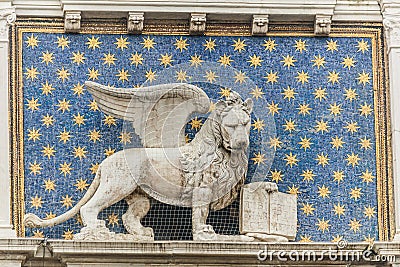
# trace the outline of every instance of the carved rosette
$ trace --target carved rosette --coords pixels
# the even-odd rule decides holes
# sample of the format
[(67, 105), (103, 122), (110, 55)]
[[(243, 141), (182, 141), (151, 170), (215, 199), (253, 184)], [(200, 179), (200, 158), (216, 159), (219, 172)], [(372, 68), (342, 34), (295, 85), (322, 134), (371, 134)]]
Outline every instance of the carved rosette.
[(0, 39), (7, 39), (8, 37), (8, 27), (14, 23), (16, 19), (16, 17), (15, 8), (8, 8), (4, 9), (0, 9)]
[(396, 47), (400, 48), (400, 13), (396, 14), (390, 15), (384, 13), (383, 25), (384, 25), (385, 32), (385, 36), (387, 41), (388, 49)]

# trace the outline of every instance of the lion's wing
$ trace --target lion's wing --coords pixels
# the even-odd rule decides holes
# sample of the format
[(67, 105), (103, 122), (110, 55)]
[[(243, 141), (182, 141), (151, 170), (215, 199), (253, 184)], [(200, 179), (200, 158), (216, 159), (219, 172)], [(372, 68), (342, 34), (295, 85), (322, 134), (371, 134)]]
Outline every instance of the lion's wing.
[(178, 83), (158, 85), (140, 88), (114, 88), (96, 83), (87, 81), (85, 85), (87, 89), (93, 96), (100, 110), (109, 115), (132, 122), (134, 129), (141, 139), (144, 147), (176, 147), (184, 144), (185, 142), (183, 133), (184, 127), (190, 115), (194, 113), (207, 113), (210, 105), (210, 101), (208, 97), (202, 89), (196, 86), (182, 83)]

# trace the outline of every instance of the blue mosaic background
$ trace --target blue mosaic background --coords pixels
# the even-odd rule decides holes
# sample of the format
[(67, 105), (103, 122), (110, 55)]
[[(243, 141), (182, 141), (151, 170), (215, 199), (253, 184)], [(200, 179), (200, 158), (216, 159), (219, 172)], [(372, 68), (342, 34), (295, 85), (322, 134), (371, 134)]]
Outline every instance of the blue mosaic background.
[[(278, 182), (279, 191), (298, 194), (298, 241), (337, 241), (343, 238), (349, 241), (378, 240), (375, 141), (371, 38), (256, 37), (215, 37), (110, 35), (23, 33), (24, 150), (25, 212), (32, 212), (43, 218), (62, 214), (81, 199), (93, 178), (97, 165), (110, 154), (122, 149), (124, 144), (138, 144), (138, 137), (124, 134), (123, 121), (109, 117), (98, 110), (89, 93), (81, 87), (87, 79), (117, 87), (131, 87), (159, 83), (166, 68), (174, 69), (176, 82), (190, 82), (189, 70), (173, 68), (185, 63), (193, 69), (203, 69), (210, 62), (221, 67), (234, 70), (233, 77), (222, 77), (210, 70), (198, 75), (205, 77), (199, 84), (212, 99), (222, 98), (229, 90), (218, 85), (220, 79), (230, 79), (232, 90), (238, 90), (243, 98), (251, 97), (263, 116), (253, 115), (247, 183), (253, 180), (253, 173), (261, 171), (264, 180)], [(187, 239), (190, 234), (190, 210), (155, 203), (144, 224), (154, 227), (159, 239)], [(26, 230), (27, 236), (70, 239), (81, 227), (78, 217), (52, 228)], [(232, 206), (211, 215), (217, 231), (225, 233), (237, 233), (237, 201)], [(99, 214), (113, 231), (124, 232), (121, 217), (126, 207), (122, 201)], [(196, 123), (205, 121), (204, 116), (193, 118), (186, 127), (189, 141), (198, 130)], [(275, 129), (269, 122), (275, 121), (276, 135), (268, 132)], [(166, 228), (170, 234), (161, 231)]]

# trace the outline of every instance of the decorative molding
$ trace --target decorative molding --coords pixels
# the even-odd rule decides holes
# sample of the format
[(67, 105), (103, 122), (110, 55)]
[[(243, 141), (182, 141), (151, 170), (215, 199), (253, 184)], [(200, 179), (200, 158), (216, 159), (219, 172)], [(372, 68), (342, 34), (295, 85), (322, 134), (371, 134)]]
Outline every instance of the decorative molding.
[(65, 19), (64, 28), (66, 32), (79, 32), (81, 27), (81, 11), (65, 11)]
[(206, 29), (206, 13), (192, 13), (191, 16), (190, 23), (190, 27), (189, 31), (191, 35), (203, 35)]
[(332, 16), (328, 15), (316, 15), (315, 18), (314, 29), (314, 33), (317, 35), (329, 35), (331, 30), (332, 18)]
[(268, 31), (269, 15), (253, 15), (252, 28), (252, 35), (266, 35), (266, 34)]
[(127, 29), (128, 33), (137, 34), (141, 34), (143, 30), (144, 24), (144, 12), (129, 12), (128, 14), (128, 18)]
[(15, 8), (13, 6), (12, 8), (0, 9), (0, 39), (8, 39), (8, 26), (12, 25), (15, 22), (16, 18)]
[(387, 42), (388, 48), (399, 47), (400, 49), (400, 9), (398, 14), (386, 14), (386, 12), (383, 13), (384, 19), (383, 18), (383, 23), (385, 31), (385, 35)]

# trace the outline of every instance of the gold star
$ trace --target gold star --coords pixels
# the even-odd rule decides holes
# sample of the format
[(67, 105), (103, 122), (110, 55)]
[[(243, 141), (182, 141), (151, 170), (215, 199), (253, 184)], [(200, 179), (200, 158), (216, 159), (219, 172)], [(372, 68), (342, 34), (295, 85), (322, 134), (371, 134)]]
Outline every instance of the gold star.
[(298, 61), (294, 59), (293, 56), (288, 55), (286, 56), (287, 57), (283, 56), (283, 60), (279, 61), (284, 64), (283, 65), (284, 67), (288, 67), (289, 70), (291, 66), (295, 66), (294, 63), (295, 62), (296, 62)]
[(328, 132), (329, 132), (328, 128), (329, 128), (328, 122), (327, 121), (323, 121), (323, 119), (320, 120), (322, 121), (318, 121), (316, 122), (317, 124), (315, 127), (317, 133), (320, 132), (323, 134), (325, 132), (323, 131)]
[(351, 67), (354, 67), (354, 65), (356, 62), (353, 58), (352, 56), (351, 58), (348, 56), (345, 57), (347, 58), (343, 58), (343, 60), (341, 64), (342, 64), (344, 68), (348, 68), (350, 70)]
[(191, 58), (190, 62), (191, 62), (190, 66), (194, 66), (197, 67), (201, 65), (204, 61), (200, 59), (201, 57), (202, 56), (198, 56), (196, 53), (193, 57), (192, 55)]
[(356, 99), (358, 95), (359, 94), (357, 94), (355, 89), (349, 88), (350, 89), (345, 89), (345, 91), (344, 95), (346, 96), (346, 100), (352, 101)]
[(301, 205), (304, 206), (301, 209), (306, 216), (312, 215), (314, 213), (315, 207), (314, 209), (313, 204), (311, 204), (305, 203), (307, 204), (302, 203)]
[(115, 153), (115, 149), (113, 149), (109, 147), (107, 150), (106, 148), (104, 154), (108, 157), (114, 154)]
[(362, 39), (361, 41), (357, 41), (358, 44), (355, 46), (358, 48), (357, 52), (361, 51), (363, 54), (364, 52), (369, 50), (369, 45), (367, 41), (365, 41)]
[(118, 215), (117, 215), (113, 213), (109, 215), (108, 216), (108, 225), (111, 225), (113, 228), (116, 224), (118, 227), (118, 222), (119, 220)]
[(59, 107), (57, 111), (60, 111), (61, 110), (63, 114), (66, 111), (70, 111), (70, 109), (69, 109), (71, 105), (70, 103), (69, 105), (70, 101), (71, 100), (66, 100), (65, 98), (62, 100), (58, 100), (59, 104), (55, 105)]
[(302, 236), (301, 234), (300, 239), (300, 241), (298, 242), (305, 243), (310, 243), (312, 242), (311, 238), (313, 237), (306, 235)]
[(33, 80), (39, 78), (37, 77), (40, 73), (36, 70), (38, 69), (33, 67), (33, 65), (30, 69), (26, 68), (26, 70), (25, 74), (27, 77), (27, 79), (31, 79), (33, 82)]
[(360, 105), (360, 108), (358, 110), (360, 111), (360, 115), (366, 117), (372, 113), (372, 109), (370, 104), (369, 106), (365, 101), (364, 104), (365, 105)]
[(276, 50), (277, 43), (276, 45), (275, 40), (271, 40), (270, 37), (268, 40), (264, 40), (264, 44), (262, 46), (266, 47), (265, 48), (265, 50), (269, 50), (271, 52), (274, 50)]
[(340, 216), (344, 215), (345, 211), (346, 211), (345, 206), (340, 204), (341, 203), (336, 203), (338, 204), (334, 204), (334, 208), (333, 210), (336, 216), (337, 215), (340, 219)]
[(273, 100), (271, 103), (267, 104), (267, 107), (269, 110), (268, 114), (272, 114), (274, 116), (277, 112), (278, 114), (280, 109), (281, 109), (278, 105), (280, 104), (275, 104)]
[(311, 110), (313, 109), (309, 107), (309, 104), (299, 104), (299, 107), (297, 109), (299, 110), (298, 114), (300, 114), (304, 115), (309, 114), (310, 116), (310, 110)]
[(89, 185), (87, 182), (87, 180), (83, 180), (81, 177), (80, 180), (76, 180), (76, 184), (74, 185), (77, 189), (75, 190), (80, 190), (81, 192), (85, 190), (86, 190)]
[(103, 65), (108, 64), (109, 68), (110, 66), (112, 65), (110, 64), (115, 65), (115, 61), (118, 59), (116, 59), (114, 54), (111, 54), (110, 52), (107, 54), (102, 54), (105, 56), (101, 59), (104, 61)]
[(372, 245), (374, 243), (375, 239), (376, 238), (374, 238), (369, 235), (367, 236), (369, 237), (364, 236), (364, 242), (366, 242)]
[(41, 56), (42, 62), (42, 63), (46, 63), (47, 66), (49, 63), (53, 63), (53, 58), (54, 60), (53, 53), (49, 53), (47, 50), (46, 52), (42, 52), (42, 58)]
[(42, 205), (43, 202), (41, 197), (38, 197), (38, 195), (34, 196), (36, 197), (31, 197), (31, 199), (30, 204), (31, 202), (31, 207), (35, 207), (33, 208), (38, 209), (40, 207), (41, 209)]
[(92, 142), (96, 143), (96, 141), (99, 141), (101, 137), (100, 131), (99, 131), (95, 129), (91, 130), (89, 130), (89, 136), (88, 134), (90, 141), (94, 141)]
[(73, 238), (73, 230), (67, 230), (66, 232), (65, 230), (62, 236), (65, 240), (72, 240)]
[(86, 153), (88, 152), (84, 149), (87, 147), (83, 147), (79, 146), (77, 147), (73, 147), (74, 151), (73, 153), (75, 158), (80, 158), (78, 159), (82, 160), (82, 158), (86, 158)]
[(66, 79), (68, 80), (70, 75), (72, 74), (70, 72), (63, 67), (62, 68), (57, 70), (57, 72), (58, 78), (62, 80), (63, 83)]
[(84, 85), (83, 84), (81, 85), (78, 81), (78, 84), (74, 85), (74, 88), (73, 86), (72, 90), (74, 93), (75, 96), (76, 94), (79, 98), (83, 93), (84, 89)]
[(89, 49), (91, 49), (95, 50), (96, 48), (100, 48), (100, 44), (101, 44), (103, 43), (99, 41), (99, 37), (95, 38), (93, 35), (92, 38), (87, 38), (88, 40), (89, 41), (84, 44), (87, 44)]
[(104, 125), (108, 125), (106, 126), (111, 127), (111, 125), (117, 126), (116, 125), (116, 120), (113, 116), (109, 115), (105, 115), (105, 118), (103, 119), (104, 123)]
[(89, 72), (87, 75), (89, 79), (90, 81), (90, 79), (93, 80), (93, 81), (98, 79), (98, 76), (102, 76), (99, 74), (99, 70), (97, 70), (93, 67), (92, 69), (88, 68), (88, 72)]
[(183, 50), (187, 50), (187, 46), (189, 46), (188, 42), (187, 44), (187, 39), (183, 40), (181, 36), (179, 40), (177, 38), (175, 44), (173, 44), (177, 47), (175, 48), (180, 50), (181, 53)]
[(338, 150), (338, 149), (343, 147), (343, 143), (344, 145), (345, 143), (342, 139), (343, 137), (338, 138), (340, 137), (338, 137), (336, 136), (331, 138), (332, 141), (329, 143), (332, 144), (332, 148), (334, 148)]
[(203, 124), (202, 125), (202, 121), (201, 119), (199, 120), (196, 116), (195, 118), (191, 120), (189, 124), (191, 125), (191, 129), (199, 130)]
[(279, 77), (277, 74), (277, 72), (273, 72), (272, 70), (268, 73), (267, 71), (267, 76), (263, 77), (267, 79), (267, 83), (272, 83), (272, 84), (276, 83)]
[(311, 138), (307, 138), (306, 135), (304, 138), (300, 137), (301, 141), (297, 143), (301, 145), (301, 148), (305, 150), (305, 152), (307, 148), (310, 148), (311, 144), (314, 144), (310, 142)]
[(147, 71), (146, 72), (145, 76), (146, 78), (150, 83), (154, 81), (155, 80), (156, 80), (157, 75), (155, 70), (154, 73), (151, 69)]
[(30, 47), (30, 48), (34, 49), (39, 46), (38, 45), (39, 41), (37, 36), (34, 36), (33, 32), (32, 35), (30, 37), (28, 36), (26, 41), (24, 42), (26, 43), (28, 48)]
[(254, 53), (254, 55), (249, 57), (250, 59), (251, 60), (246, 61), (250, 63), (250, 67), (254, 67), (256, 70), (257, 66), (261, 66), (261, 62), (263, 61), (258, 55), (257, 57)]
[(355, 218), (352, 220), (350, 220), (349, 227), (350, 225), (350, 229), (354, 231), (355, 234), (358, 230), (359, 232), (360, 227), (362, 226), (359, 220), (358, 222)]
[(71, 165), (71, 163), (67, 164), (65, 161), (64, 163), (60, 164), (60, 168), (59, 169), (62, 174), (64, 174), (65, 177), (68, 173), (70, 176), (72, 168), (70, 167)]
[(47, 179), (49, 180), (45, 180), (44, 183), (45, 191), (51, 192), (52, 189), (54, 192), (55, 188), (55, 181), (53, 180)]
[(297, 72), (298, 75), (296, 76), (297, 82), (301, 82), (303, 84), (307, 82), (308, 83), (309, 81), (308, 80), (310, 77), (307, 72), (305, 72), (302, 70), (301, 72)]
[(67, 47), (69, 48), (69, 46), (70, 40), (69, 42), (68, 37), (60, 36), (62, 37), (57, 37), (57, 41), (55, 42), (58, 46), (56, 47), (61, 47), (62, 50), (64, 50), (66, 46)]
[(40, 140), (40, 136), (43, 134), (40, 133), (40, 129), (36, 129), (33, 127), (32, 129), (28, 129), (28, 140), (33, 140), (35, 142), (36, 140)]
[(310, 61), (313, 62), (314, 62), (313, 67), (315, 66), (319, 69), (321, 67), (325, 67), (324, 64), (326, 64), (325, 57), (321, 57), (319, 54), (318, 56), (314, 56), (314, 59)]
[(82, 64), (80, 63), (84, 64), (84, 60), (87, 58), (84, 57), (84, 53), (80, 53), (80, 51), (76, 52), (78, 53), (72, 52), (73, 56), (71, 58), (72, 61), (78, 65)]
[(317, 176), (312, 172), (314, 171), (310, 170), (306, 169), (308, 170), (304, 170), (300, 176), (304, 177), (303, 178), (303, 181), (305, 181), (309, 182), (314, 180), (314, 178), (312, 177)]
[(100, 167), (99, 163), (94, 163), (96, 164), (91, 164), (90, 170), (92, 174), (94, 174), (98, 171), (99, 165)]
[(368, 217), (368, 219), (372, 219), (370, 218), (375, 217), (375, 212), (376, 214), (375, 207), (371, 207), (370, 205), (366, 207), (364, 207), (364, 211), (365, 217)]
[(330, 241), (333, 243), (337, 243), (343, 239), (343, 236), (337, 235), (335, 236), (331, 236), (334, 238)]
[(250, 93), (254, 99), (255, 97), (256, 101), (257, 99), (262, 97), (263, 94), (264, 96), (264, 92), (262, 92), (262, 88), (260, 88), (256, 86)]
[(279, 181), (283, 181), (283, 174), (281, 173), (282, 172), (275, 169), (274, 171), (270, 171), (271, 173), (271, 180), (277, 183), (279, 183)]
[(43, 231), (37, 230), (36, 230), (32, 233), (34, 233), (33, 238), (44, 238), (44, 234)]
[(321, 154), (318, 154), (316, 159), (318, 163), (318, 165), (322, 165), (324, 167), (329, 164), (329, 159), (327, 155), (324, 155), (323, 151)]
[(51, 156), (55, 156), (55, 154), (53, 154), (57, 151), (54, 148), (54, 146), (50, 147), (49, 143), (47, 146), (43, 146), (42, 148), (44, 149), (41, 151), (43, 154), (43, 156), (47, 157), (46, 156), (50, 159)]
[(52, 219), (56, 217), (56, 214), (54, 214), (50, 211), (49, 213), (46, 213), (46, 217), (44, 218), (47, 220)]
[(131, 132), (128, 132), (125, 131), (121, 132), (121, 133), (119, 137), (120, 139), (120, 143), (123, 143), (125, 146), (127, 143), (131, 143), (132, 135), (131, 137)]
[(154, 38), (150, 39), (149, 35), (146, 39), (144, 38), (143, 37), (143, 42), (141, 43), (143, 46), (143, 48), (145, 48), (149, 50), (152, 48), (154, 48), (154, 44), (155, 45), (158, 43), (154, 42)]
[(328, 83), (331, 82), (332, 84), (339, 83), (339, 79), (342, 78), (338, 75), (341, 73), (335, 71), (329, 72), (328, 70), (328, 77), (327, 75)]
[(332, 192), (328, 190), (330, 189), (324, 185), (321, 187), (318, 186), (318, 190), (319, 196), (323, 198), (328, 197), (329, 199), (329, 194)]
[(48, 126), (53, 125), (54, 121), (53, 116), (51, 116), (48, 114), (47, 113), (44, 117), (43, 115), (41, 120), (44, 126), (45, 125), (46, 127), (50, 127)]
[(256, 119), (258, 120), (253, 120), (253, 124), (250, 126), (253, 126), (253, 129), (258, 131), (259, 132), (263, 130), (264, 130), (264, 126), (265, 126), (264, 120), (259, 120), (259, 118)]
[(206, 78), (208, 82), (212, 83), (217, 80), (216, 79), (216, 78), (220, 77), (216, 75), (216, 73), (210, 70), (208, 71), (206, 71), (206, 75), (202, 77), (205, 77)]
[(85, 122), (83, 121), (87, 120), (83, 117), (85, 116), (80, 115), (79, 111), (77, 115), (73, 115), (74, 126), (75, 125), (76, 125), (80, 126), (85, 124)]
[(299, 189), (299, 187), (297, 187), (294, 185), (291, 186), (293, 187), (289, 187), (288, 185), (288, 190), (286, 192), (290, 194), (296, 195), (300, 194)]
[(56, 90), (55, 89), (52, 85), (51, 83), (50, 85), (46, 79), (46, 82), (41, 84), (43, 86), (40, 89), (42, 90), (42, 94), (45, 94), (47, 96), (48, 94), (52, 94), (52, 91)]
[(230, 59), (230, 56), (226, 56), (225, 53), (222, 57), (221, 55), (220, 58), (218, 61), (221, 65), (225, 67), (227, 66), (231, 66), (231, 61), (232, 61), (234, 60)]
[(252, 160), (254, 165), (257, 164), (257, 165), (264, 164), (265, 159), (266, 161), (265, 156), (265, 154), (261, 154), (259, 151), (258, 153), (254, 153), (254, 157), (250, 159)]
[(295, 44), (294, 46), (296, 49), (297, 52), (298, 50), (301, 54), (303, 51), (307, 51), (306, 47), (309, 46), (306, 43), (306, 41), (302, 41), (300, 38), (299, 40), (295, 40)]
[(128, 37), (124, 38), (121, 36), (120, 38), (116, 38), (117, 42), (113, 43), (117, 46), (117, 49), (121, 49), (122, 50), (126, 48), (128, 48), (128, 44), (129, 44), (131, 43), (127, 41)]
[(332, 38), (330, 41), (326, 41), (327, 45), (326, 44), (327, 50), (327, 51), (331, 51), (333, 53), (334, 51), (338, 51), (338, 46), (337, 41), (333, 41)]
[(368, 183), (373, 182), (374, 178), (375, 178), (372, 174), (372, 172), (369, 172), (368, 168), (365, 172), (362, 172), (361, 179), (368, 184)]
[(326, 220), (323, 218), (320, 220), (318, 217), (318, 223), (315, 225), (318, 226), (318, 230), (323, 232), (324, 233), (325, 231), (329, 231), (329, 227), (331, 226), (329, 223), (330, 220)]
[(217, 92), (222, 96), (220, 97), (225, 97), (225, 98), (229, 97), (231, 93), (231, 89), (229, 88), (220, 88), (220, 92)]
[(297, 125), (296, 125), (294, 120), (292, 121), (291, 117), (289, 120), (285, 120), (285, 124), (283, 126), (285, 131), (286, 131), (292, 132), (294, 129), (295, 131), (295, 129)]
[(347, 123), (347, 124), (344, 128), (348, 130), (346, 131), (353, 133), (357, 132), (359, 127), (357, 122), (353, 122), (353, 121), (349, 123)]
[(370, 84), (370, 75), (369, 73), (365, 73), (364, 69), (363, 72), (358, 74), (358, 78), (355, 78), (358, 80), (358, 84), (363, 84), (364, 87), (366, 85), (366, 83)]
[(234, 51), (238, 51), (240, 53), (246, 49), (244, 48), (248, 45), (245, 44), (245, 40), (240, 40), (240, 38), (237, 39), (239, 40), (233, 40), (234, 44), (232, 46), (234, 47)]
[(175, 76), (178, 82), (186, 82), (187, 80), (188, 77), (189, 79), (189, 76), (187, 76), (186, 71), (180, 70), (178, 71), (176, 71), (176, 76)]
[(359, 144), (361, 147), (362, 148), (366, 150), (369, 149), (371, 149), (371, 140), (366, 138), (365, 136), (364, 138), (360, 138), (360, 140)]
[(41, 163), (37, 163), (35, 160), (34, 163), (29, 163), (29, 166), (30, 174), (32, 174), (36, 176), (37, 174), (41, 174), (42, 167), (41, 166), (40, 167)]
[(312, 93), (315, 95), (315, 99), (320, 99), (318, 100), (322, 101), (322, 99), (326, 99), (326, 94), (327, 96), (326, 89), (324, 89), (320, 87), (321, 88), (314, 89), (316, 90)]
[(247, 78), (246, 73), (244, 72), (238, 71), (240, 72), (235, 72), (235, 77), (234, 75), (235, 81), (235, 83), (239, 82), (241, 85), (248, 77)]
[(213, 41), (210, 37), (210, 39), (205, 41), (206, 43), (202, 45), (205, 47), (205, 50), (209, 50), (210, 52), (214, 51), (216, 46), (215, 42), (216, 40), (214, 39)]
[(350, 194), (350, 198), (357, 200), (361, 197), (362, 191), (361, 193), (361, 188), (354, 187), (356, 188), (352, 189), (351, 188)]
[(336, 116), (340, 114), (342, 109), (341, 108), (341, 104), (337, 105), (336, 102), (332, 104), (330, 104), (330, 108), (328, 109), (332, 115)]
[(277, 148), (281, 148), (282, 141), (279, 140), (279, 137), (270, 137), (270, 141), (268, 142), (271, 148), (274, 148), (276, 150)]
[(122, 70), (118, 70), (118, 74), (115, 75), (120, 78), (117, 80), (122, 81), (123, 84), (124, 82), (129, 80), (129, 77), (132, 75), (128, 74), (128, 70), (125, 71), (124, 69), (120, 69)]
[(90, 107), (90, 110), (94, 111), (98, 111), (99, 109), (97, 104), (95, 100), (92, 100), (88, 106)]
[(283, 89), (283, 93), (280, 94), (284, 95), (284, 99), (288, 99), (289, 102), (292, 98), (293, 100), (295, 99), (295, 95), (297, 94), (294, 89), (290, 88), (290, 86), (289, 86), (285, 89)]
[(65, 127), (62, 133), (61, 131), (60, 134), (56, 137), (59, 137), (60, 141), (60, 142), (64, 142), (64, 145), (71, 137), (70, 132), (66, 131)]
[(338, 183), (338, 184), (342, 181), (344, 180), (344, 172), (342, 171), (334, 171), (333, 175), (334, 181), (337, 181)]
[(164, 65), (164, 67), (171, 66), (172, 66), (171, 63), (172, 62), (175, 60), (172, 60), (172, 53), (170, 56), (167, 52), (165, 55), (159, 55), (161, 56), (158, 60), (160, 61), (160, 65)]
[(144, 60), (142, 56), (142, 54), (138, 54), (136, 51), (134, 55), (132, 52), (130, 59), (131, 63), (131, 65), (135, 65), (136, 67), (140, 64), (141, 65), (143, 65), (143, 60)]
[(346, 159), (348, 162), (347, 166), (348, 165), (352, 165), (352, 167), (355, 167), (355, 165), (358, 165), (358, 162), (360, 159), (357, 154), (354, 154), (353, 151), (351, 155), (349, 154), (348, 154)]
[(297, 159), (297, 155), (293, 155), (291, 151), (289, 154), (285, 154), (285, 156), (284, 160), (286, 161), (286, 165), (290, 165), (290, 167), (293, 167), (293, 165), (297, 165), (297, 163), (299, 160)]

